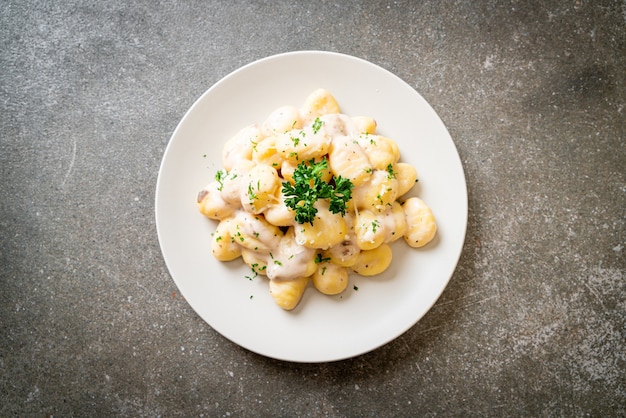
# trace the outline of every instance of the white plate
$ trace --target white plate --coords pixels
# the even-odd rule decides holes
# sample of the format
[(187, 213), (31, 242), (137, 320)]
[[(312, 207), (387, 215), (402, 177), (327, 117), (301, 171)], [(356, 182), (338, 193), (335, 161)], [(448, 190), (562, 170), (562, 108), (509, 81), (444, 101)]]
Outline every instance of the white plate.
[[(367, 61), (342, 54), (313, 51), (302, 51), (271, 56), (240, 68), (218, 82), (202, 95), (181, 120), (168, 145), (161, 164), (156, 191), (156, 223), (163, 256), (170, 272), (181, 293), (198, 315), (223, 336), (256, 353), (278, 359), (297, 362), (325, 362), (349, 358), (372, 350), (394, 339), (411, 327), (430, 309), (445, 288), (456, 267), (464, 241), (467, 222), (467, 194), (464, 173), (456, 148), (440, 118), (419, 94), (397, 76)], [(251, 272), (240, 260), (224, 263), (215, 260), (210, 253), (210, 239), (216, 223), (203, 217), (196, 209), (196, 194), (210, 181), (221, 166), (221, 145), (241, 128), (252, 123), (264, 121), (271, 111), (282, 105), (301, 105), (308, 94), (320, 86), (329, 90), (340, 104), (342, 112), (352, 116), (367, 115), (377, 119), (379, 132), (395, 140), (399, 145), (403, 160), (412, 164), (418, 169), (419, 181), (414, 191), (432, 208), (438, 222), (438, 236), (424, 249), (411, 249), (401, 240), (393, 244), (394, 259), (390, 268), (380, 276), (369, 278), (351, 275), (349, 288), (340, 296), (328, 297), (309, 287), (297, 308), (289, 313), (278, 307), (270, 297), (266, 278), (245, 279)]]

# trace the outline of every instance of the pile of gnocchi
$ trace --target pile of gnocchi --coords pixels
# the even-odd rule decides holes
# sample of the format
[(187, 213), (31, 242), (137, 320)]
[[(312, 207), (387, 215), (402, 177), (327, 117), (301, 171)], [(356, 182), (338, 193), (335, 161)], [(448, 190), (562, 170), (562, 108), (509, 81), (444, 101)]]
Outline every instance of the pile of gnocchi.
[(295, 309), (310, 282), (322, 294), (337, 295), (347, 288), (351, 272), (367, 277), (379, 274), (388, 268), (392, 260), (391, 243), (401, 238), (410, 246), (416, 248), (424, 246), (434, 238), (438, 227), (429, 205), (417, 197), (402, 198), (417, 182), (417, 170), (411, 165), (400, 161), (399, 148), (393, 140), (378, 134), (376, 120), (366, 116), (350, 117), (342, 113), (335, 97), (327, 90), (317, 89), (308, 96), (301, 107), (285, 106), (274, 110), (263, 123), (247, 126), (225, 143), (222, 155), (223, 169), (217, 171), (214, 179), (197, 194), (198, 210), (208, 218), (218, 221), (211, 243), (213, 256), (220, 261), (230, 261), (240, 258), (252, 270), (253, 276), (267, 276), (269, 291), (277, 305), (286, 310)]

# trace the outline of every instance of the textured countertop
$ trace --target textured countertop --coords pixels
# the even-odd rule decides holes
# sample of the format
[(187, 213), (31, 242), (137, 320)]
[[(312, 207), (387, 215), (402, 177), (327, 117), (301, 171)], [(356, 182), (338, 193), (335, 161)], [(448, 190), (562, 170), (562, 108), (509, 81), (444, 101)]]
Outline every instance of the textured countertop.
[[(495, 2), (439, 1), (205, 2), (99, 1), (2, 1), (0, 13), (0, 416), (625, 416), (626, 409), (626, 4), (622, 1), (507, 1)], [(193, 102), (215, 82), (242, 65), (276, 53), (310, 49), (340, 52), (369, 60), (399, 75), (428, 101), (446, 124), (463, 162), (470, 197), (467, 236), (459, 264), (444, 293), (424, 318), (400, 337), (377, 350), (349, 360), (319, 364), (294, 364), (258, 356), (225, 339), (197, 316), (179, 292), (164, 263), (156, 236), (154, 209), (156, 179), (163, 152), (176, 125)]]

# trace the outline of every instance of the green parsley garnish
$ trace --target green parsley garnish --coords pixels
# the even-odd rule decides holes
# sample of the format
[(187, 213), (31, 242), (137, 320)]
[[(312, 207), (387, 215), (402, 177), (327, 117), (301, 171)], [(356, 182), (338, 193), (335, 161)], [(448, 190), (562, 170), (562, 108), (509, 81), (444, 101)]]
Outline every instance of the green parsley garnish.
[(316, 257), (314, 261), (317, 265), (318, 264), (326, 262), (328, 262), (332, 259), (330, 257), (324, 258), (323, 258), (321, 253), (317, 253)]
[(319, 130), (322, 126), (324, 123), (318, 116), (314, 121), (312, 125), (312, 129), (314, 134), (317, 134)]
[(224, 185), (223, 183), (228, 173), (224, 170), (218, 170), (215, 175), (215, 180), (219, 183), (218, 190), (218, 191), (222, 191)]
[(381, 225), (380, 224), (378, 220), (375, 220), (371, 222), (372, 228), (372, 232), (375, 233), (376, 233), (377, 228)]
[(323, 181), (322, 176), (323, 171), (328, 169), (328, 162), (325, 157), (321, 161), (317, 162), (313, 159), (301, 162), (295, 170), (293, 176), (294, 184), (287, 182), (282, 183), (286, 206), (295, 211), (295, 220), (300, 224), (309, 223), (313, 223), (317, 210), (314, 206), (315, 202), (320, 199), (329, 199), (330, 204), (329, 208), (332, 213), (345, 215), (347, 207), (347, 203), (350, 199), (353, 186), (352, 182), (348, 179), (340, 176), (333, 178), (330, 183)]
[(252, 276), (243, 276), (249, 280), (253, 280), (254, 278), (258, 277), (258, 273), (256, 269), (258, 267), (258, 263), (255, 263), (251, 264), (251, 270), (253, 274)]
[(390, 162), (387, 167), (388, 177), (390, 179), (392, 179), (396, 177), (396, 174), (394, 170), (393, 171), (393, 166)]
[(248, 193), (250, 200), (257, 199), (257, 197), (256, 193), (254, 193), (252, 186), (252, 184), (249, 184), (248, 187)]

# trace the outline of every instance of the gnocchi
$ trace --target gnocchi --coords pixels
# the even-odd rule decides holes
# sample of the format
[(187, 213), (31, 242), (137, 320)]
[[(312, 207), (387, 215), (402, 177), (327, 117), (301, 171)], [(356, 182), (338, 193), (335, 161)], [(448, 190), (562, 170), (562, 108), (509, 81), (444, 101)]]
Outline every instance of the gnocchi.
[(375, 276), (385, 271), (392, 262), (392, 243), (402, 238), (411, 247), (418, 248), (428, 244), (436, 236), (437, 226), (433, 212), (422, 199), (416, 197), (402, 198), (410, 191), (417, 180), (417, 170), (411, 165), (402, 161), (398, 145), (391, 139), (377, 133), (377, 122), (367, 115), (350, 117), (342, 113), (335, 97), (325, 89), (317, 89), (307, 97), (301, 107), (283, 106), (271, 113), (263, 123), (244, 127), (225, 143), (222, 152), (223, 169), (217, 171), (214, 179), (198, 193), (196, 200), (200, 214), (218, 222), (211, 241), (211, 252), (216, 259), (225, 262), (240, 258), (255, 274), (266, 277), (269, 282), (269, 292), (278, 306), (290, 311), (298, 305), (308, 286), (328, 295), (340, 295), (348, 286), (350, 275)]

